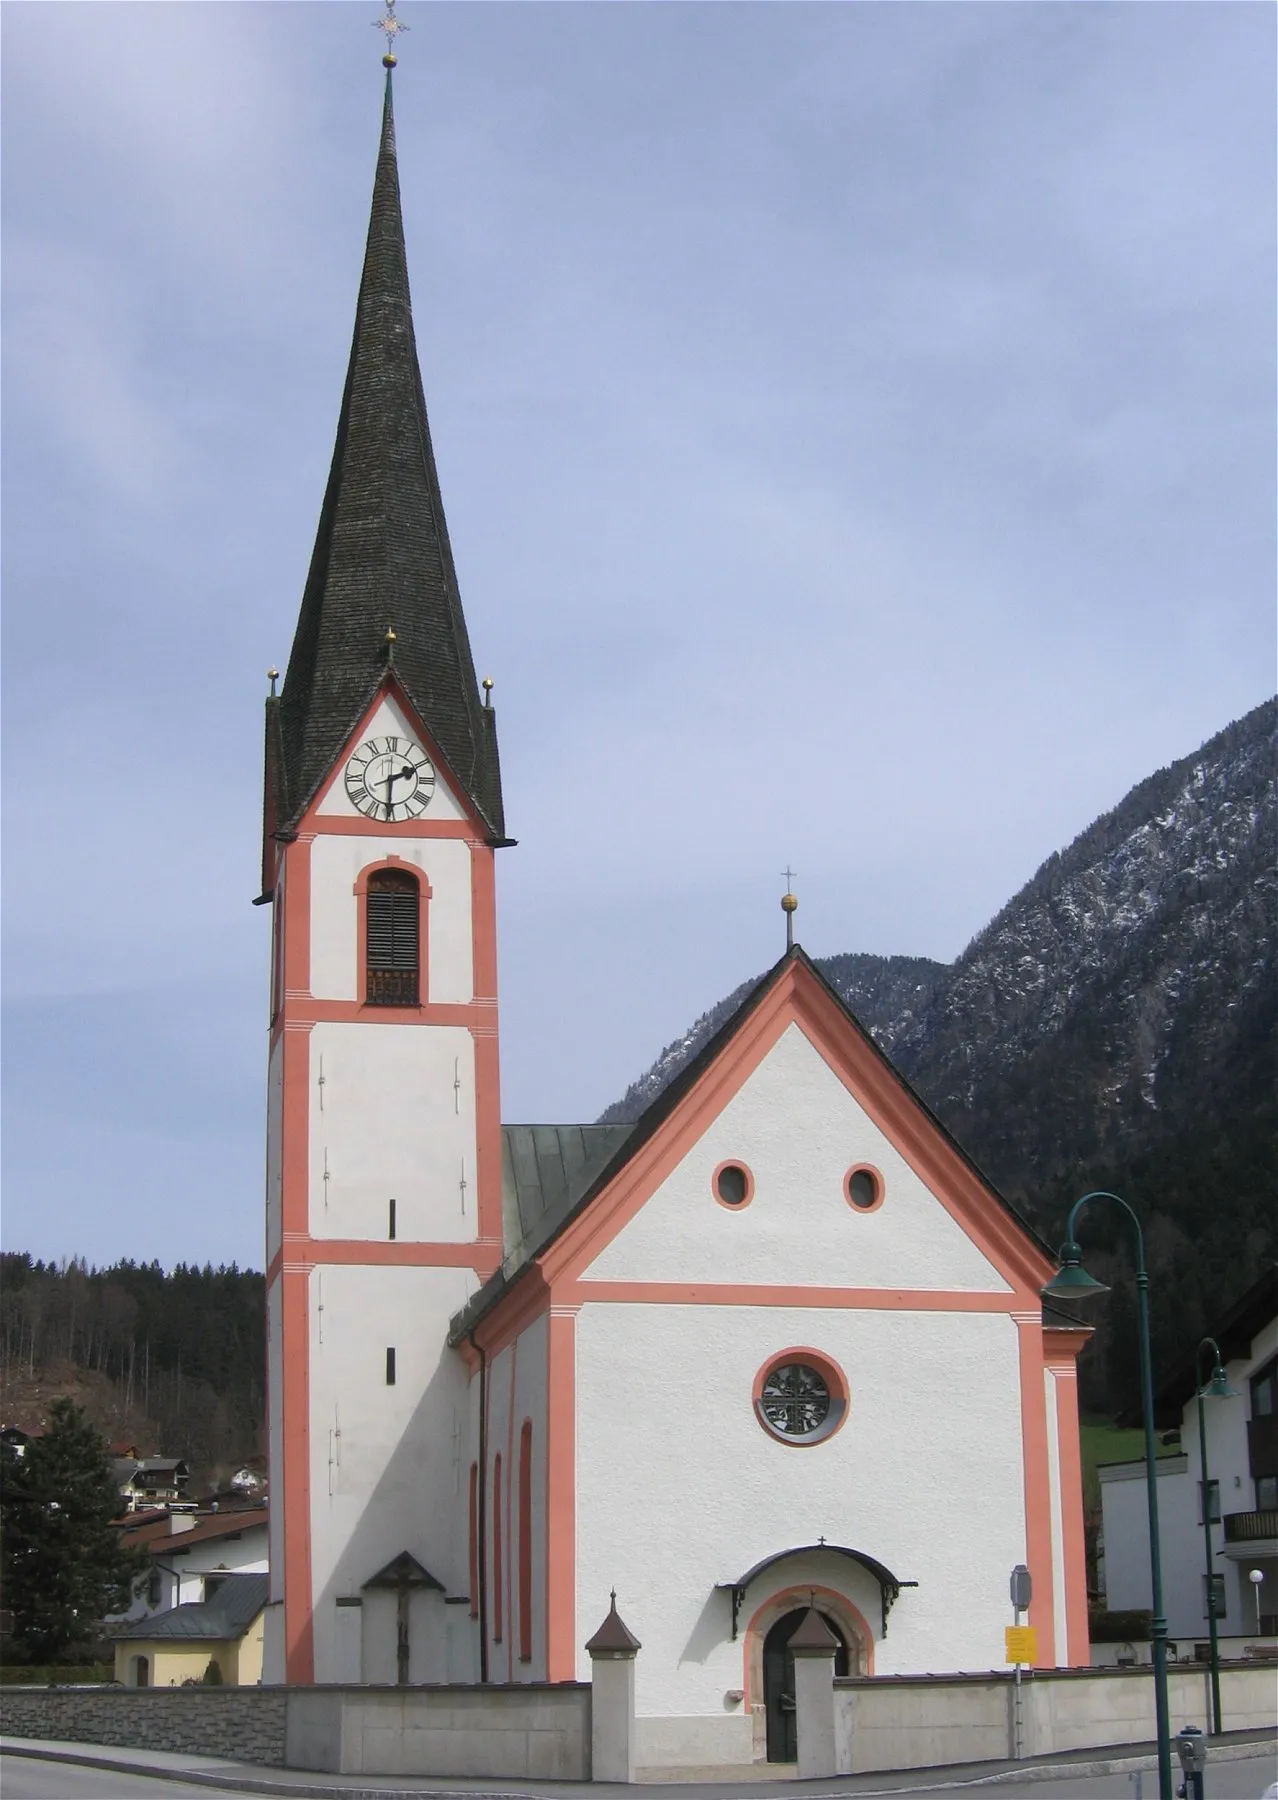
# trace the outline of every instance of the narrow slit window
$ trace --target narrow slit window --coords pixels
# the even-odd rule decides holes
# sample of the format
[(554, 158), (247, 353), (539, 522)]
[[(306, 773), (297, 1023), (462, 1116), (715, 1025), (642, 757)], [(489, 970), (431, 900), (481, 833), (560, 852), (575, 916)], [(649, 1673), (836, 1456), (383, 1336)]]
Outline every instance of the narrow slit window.
[(519, 1656), (521, 1661), (530, 1662), (532, 1657), (532, 1421), (524, 1421), (521, 1431), (519, 1464), (518, 1579), (519, 1630)]
[(500, 1643), (503, 1638), (504, 1616), (504, 1570), (502, 1520), (502, 1459), (499, 1453), (494, 1459), (493, 1478), (493, 1641)]
[(479, 1531), (478, 1508), (478, 1465), (472, 1461), (469, 1474), (469, 1610), (471, 1618), (479, 1618)]
[(421, 889), (415, 877), (407, 872), (385, 869), (374, 872), (368, 882), (366, 901), (366, 1002), (371, 1005), (418, 1005), (420, 984), (420, 919)]
[(389, 1240), (395, 1240), (397, 1233), (397, 1204), (395, 1199), (391, 1198), (388, 1203), (388, 1236)]
[(387, 1347), (385, 1355), (385, 1377), (386, 1385), (396, 1385), (396, 1351), (394, 1347)]

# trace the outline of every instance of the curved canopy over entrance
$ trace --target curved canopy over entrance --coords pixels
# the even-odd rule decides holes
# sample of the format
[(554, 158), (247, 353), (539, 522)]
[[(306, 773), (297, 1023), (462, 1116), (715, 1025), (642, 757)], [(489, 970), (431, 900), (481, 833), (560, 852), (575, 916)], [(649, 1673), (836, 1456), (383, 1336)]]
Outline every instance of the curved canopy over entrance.
[(918, 1586), (918, 1581), (899, 1579), (880, 1562), (859, 1549), (819, 1541), (814, 1544), (795, 1546), (773, 1554), (755, 1564), (736, 1580), (716, 1584), (717, 1590), (729, 1593), (732, 1610), (732, 1640), (737, 1639), (740, 1608), (749, 1587), (764, 1572), (786, 1559), (809, 1554), (826, 1553), (852, 1560), (868, 1571), (880, 1585), (882, 1632), (886, 1636), (888, 1615), (901, 1590)]

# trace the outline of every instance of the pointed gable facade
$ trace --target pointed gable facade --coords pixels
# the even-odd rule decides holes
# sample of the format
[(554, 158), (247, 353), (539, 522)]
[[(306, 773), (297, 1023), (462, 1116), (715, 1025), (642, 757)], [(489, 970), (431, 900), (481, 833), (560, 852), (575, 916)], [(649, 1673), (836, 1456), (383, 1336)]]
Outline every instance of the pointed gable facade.
[(266, 1680), (297, 1682), (567, 1682), (588, 1677), (587, 1639), (613, 1589), (638, 1637), (639, 1762), (654, 1766), (788, 1760), (793, 1749), (791, 1637), (815, 1611), (835, 1638), (841, 1673), (895, 1674), (998, 1666), (1012, 1567), (1028, 1564), (1041, 1665), (1088, 1660), (1074, 1361), (1085, 1334), (1045, 1318), (1039, 1294), (1053, 1260), (903, 1081), (800, 949), (791, 949), (638, 1121), (620, 1126), (500, 1124), (494, 853), (506, 840), (493, 714), (478, 690), (443, 514), (412, 330), (388, 79), (368, 241), (333, 461), (282, 694), (268, 702), (263, 891), (273, 913), (267, 1176), (271, 1584), (265, 1630)]
[[(994, 1667), (1001, 1659), (1009, 1570), (1025, 1561), (1036, 1577), (1033, 1614), (1043, 1666), (1088, 1661), (1074, 1358), (1086, 1334), (1045, 1324), (1039, 1294), (1055, 1263), (898, 1075), (800, 949), (784, 957), (697, 1058), (593, 1171), (589, 1164), (452, 1324), (452, 1342), (472, 1357), (476, 1438), (504, 1443), (530, 1423), (537, 1457), (530, 1592), (539, 1678), (583, 1678), (586, 1624), (612, 1586), (624, 1595), (646, 1646), (636, 1676), (650, 1762), (741, 1762), (768, 1756), (784, 1728), (781, 1689), (769, 1694), (767, 1642), (818, 1594), (853, 1674)], [(520, 1679), (519, 1657), (507, 1631), (487, 1645), (495, 1679)], [(499, 1603), (509, 1618), (521, 1551), (513, 1537), (502, 1553)]]

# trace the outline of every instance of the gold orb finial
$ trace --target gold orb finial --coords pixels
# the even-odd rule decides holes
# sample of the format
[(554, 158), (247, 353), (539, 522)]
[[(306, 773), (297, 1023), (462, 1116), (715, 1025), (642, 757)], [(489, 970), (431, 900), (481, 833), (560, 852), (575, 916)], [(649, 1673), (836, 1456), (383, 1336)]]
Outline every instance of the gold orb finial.
[(382, 59), (383, 66), (389, 70), (397, 66), (397, 58), (393, 53), (387, 52)]
[(397, 635), (393, 626), (388, 626), (385, 636), (385, 642), (389, 645), (393, 645), (397, 640)]
[(786, 884), (786, 890), (780, 902), (786, 921), (786, 939), (787, 953), (794, 948), (794, 915), (798, 907), (798, 901), (793, 891), (794, 872), (788, 865), (783, 874)]
[(488, 677), (484, 677), (481, 684), (484, 694), (484, 704), (485, 708), (491, 708), (491, 697), (494, 684), (492, 678)]
[(267, 670), (267, 677), (271, 685), (271, 697), (276, 697), (276, 685), (278, 681), (280, 672), (276, 667), (272, 666)]

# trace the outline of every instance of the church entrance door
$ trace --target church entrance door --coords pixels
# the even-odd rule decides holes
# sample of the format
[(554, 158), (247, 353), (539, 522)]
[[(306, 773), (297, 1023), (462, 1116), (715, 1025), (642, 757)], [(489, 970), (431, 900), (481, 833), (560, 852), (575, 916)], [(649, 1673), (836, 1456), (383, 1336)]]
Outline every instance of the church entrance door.
[[(791, 1763), (797, 1761), (797, 1725), (795, 1703), (794, 1659), (789, 1647), (789, 1640), (808, 1610), (807, 1605), (799, 1605), (776, 1621), (767, 1633), (763, 1647), (763, 1675), (768, 1761)], [(838, 1641), (833, 1670), (837, 1677), (848, 1676), (850, 1666), (848, 1645), (843, 1630), (833, 1617), (818, 1607), (819, 1615)]]

